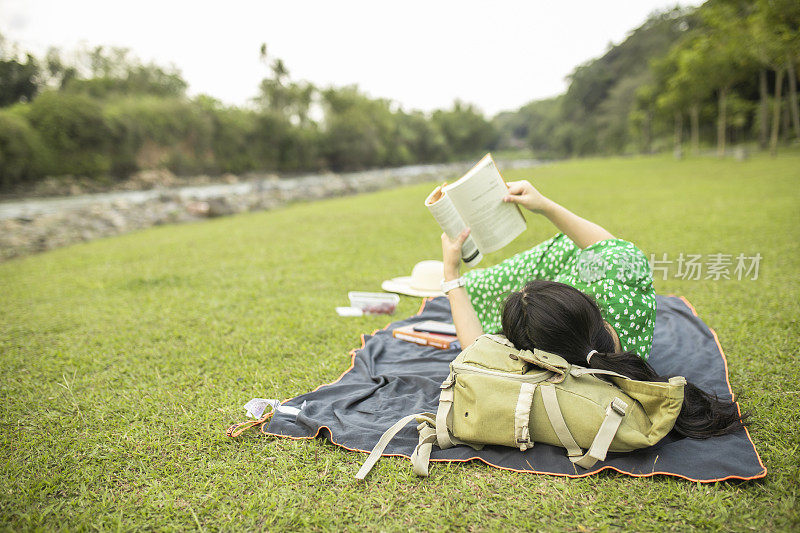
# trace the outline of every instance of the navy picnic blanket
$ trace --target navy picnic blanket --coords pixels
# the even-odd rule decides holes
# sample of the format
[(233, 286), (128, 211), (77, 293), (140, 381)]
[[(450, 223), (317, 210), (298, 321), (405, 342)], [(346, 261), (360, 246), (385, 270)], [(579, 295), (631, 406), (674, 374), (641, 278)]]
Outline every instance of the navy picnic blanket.
[[(460, 353), (458, 349), (443, 350), (420, 346), (393, 338), (392, 329), (426, 320), (451, 321), (449, 302), (443, 297), (425, 300), (417, 315), (391, 324), (371, 335), (362, 335), (362, 347), (351, 352), (352, 366), (336, 381), (286, 401), (282, 405), (302, 408), (299, 414), (277, 412), (261, 432), (276, 437), (303, 438), (321, 437), (349, 450), (368, 452), (375, 446), (383, 432), (406, 414), (437, 411), (440, 383), (448, 376), (450, 362)], [(650, 448), (624, 453), (609, 453), (606, 460), (585, 470), (569, 461), (563, 448), (539, 443), (523, 453), (512, 447), (488, 446), (479, 451), (463, 445), (444, 450), (434, 446), (430, 461), (481, 461), (491, 466), (512, 471), (579, 477), (588, 476), (604, 470), (612, 470), (633, 476), (671, 475), (699, 482), (759, 479), (767, 474), (747, 430), (734, 434), (702, 440), (680, 437), (672, 433)], [(657, 296), (657, 312), (653, 346), (649, 361), (658, 373), (664, 375), (682, 375), (703, 389), (728, 399), (732, 397), (725, 358), (715, 334), (698, 316), (687, 300), (673, 296)], [(410, 456), (418, 442), (416, 423), (409, 423), (389, 444), (383, 455)]]

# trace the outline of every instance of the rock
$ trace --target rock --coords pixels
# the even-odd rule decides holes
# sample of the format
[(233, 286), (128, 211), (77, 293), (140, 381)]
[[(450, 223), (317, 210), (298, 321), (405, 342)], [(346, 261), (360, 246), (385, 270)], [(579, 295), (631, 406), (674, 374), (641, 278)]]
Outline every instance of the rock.
[(177, 203), (181, 202), (180, 194), (176, 192), (166, 192), (159, 195), (158, 200), (163, 203), (170, 203), (168, 202)]
[(216, 217), (230, 215), (236, 212), (235, 208), (230, 200), (224, 197), (210, 199), (208, 202), (208, 217)]
[(115, 211), (110, 211), (112, 212), (107, 213), (107, 220), (112, 227), (118, 230), (122, 230), (126, 227), (127, 223), (126, 219), (119, 213)]
[(156, 169), (152, 170), (146, 170), (140, 171), (132, 175), (128, 180), (129, 184), (135, 187), (136, 190), (141, 190), (150, 189), (158, 187), (170, 187), (178, 184), (178, 180), (174, 174), (167, 169)]
[(22, 235), (16, 234), (12, 234), (0, 233), (0, 248), (4, 249), (7, 248), (18, 248), (24, 246), (26, 242)]
[(23, 224), (19, 219), (8, 219), (0, 221), (0, 235), (9, 234), (16, 232), (21, 228)]
[(190, 201), (186, 206), (186, 210), (191, 214), (197, 216), (208, 216), (209, 212), (209, 203), (204, 201)]
[[(426, 166), (422, 170), (412, 168), (356, 172), (345, 174), (323, 173), (296, 178), (281, 179), (275, 174), (246, 174), (250, 187), (235, 187), (236, 191), (218, 192), (227, 195), (201, 199), (182, 197), (178, 190), (165, 191), (156, 197), (144, 200), (120, 199), (109, 201), (94, 197), (98, 202), (80, 208), (51, 214), (22, 215), (14, 219), (0, 220), (0, 261), (27, 254), (161, 224), (170, 224), (195, 220), (199, 217), (219, 217), (247, 211), (272, 209), (289, 202), (359, 193), (392, 187), (397, 184), (449, 179), (466, 171), (463, 164)], [(180, 181), (168, 170), (142, 171), (123, 184), (126, 189), (159, 188), (175, 185)], [(92, 182), (67, 176), (60, 178), (47, 178), (41, 185), (45, 189), (63, 192), (80, 188), (84, 193), (93, 190)], [(227, 173), (221, 180), (229, 184), (241, 183), (239, 177)], [(209, 176), (199, 176), (187, 182), (197, 185), (210, 182)]]

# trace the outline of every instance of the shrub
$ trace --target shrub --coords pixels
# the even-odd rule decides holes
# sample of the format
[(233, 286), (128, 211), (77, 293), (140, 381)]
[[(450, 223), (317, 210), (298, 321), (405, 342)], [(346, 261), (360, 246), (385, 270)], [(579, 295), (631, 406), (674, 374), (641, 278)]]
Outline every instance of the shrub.
[(320, 134), (316, 125), (291, 126), (285, 130), (282, 138), (279, 143), (279, 151), (280, 155), (279, 168), (287, 171), (310, 170), (316, 170), (321, 167), (319, 146), (320, 140)]
[(260, 169), (263, 165), (262, 156), (256, 142), (258, 135), (258, 117), (255, 112), (236, 108), (215, 108), (208, 110), (214, 125), (211, 143), (214, 159), (214, 170), (219, 173), (225, 172), (240, 173)]
[(262, 169), (269, 170), (278, 170), (281, 165), (281, 157), (282, 145), (286, 143), (286, 138), (291, 125), (285, 117), (273, 112), (266, 111), (257, 115), (256, 126), (254, 137), (254, 147), (259, 155), (260, 165)]
[(137, 169), (167, 167), (177, 174), (205, 171), (213, 167), (212, 141), (214, 130), (214, 123), (210, 113), (199, 104), (180, 98), (165, 98), (150, 96), (135, 96), (108, 104), (105, 112), (114, 140), (113, 157), (115, 174), (124, 174)]
[(50, 91), (42, 94), (32, 102), (27, 114), (31, 124), (53, 155), (52, 164), (47, 167), (47, 173), (61, 175), (70, 174), (96, 177), (108, 172), (111, 167), (111, 157), (109, 153), (111, 130), (98, 103), (87, 96), (74, 94), (68, 94)]
[(37, 132), (33, 129), (25, 118), (11, 111), (5, 110), (0, 110), (0, 187), (7, 188), (22, 182), (35, 180), (41, 178), (49, 160), (49, 155)]
[(401, 137), (411, 156), (410, 162), (432, 162), (445, 161), (449, 158), (450, 154), (446, 139), (437, 125), (420, 112), (400, 115), (400, 127)]
[(452, 153), (456, 157), (469, 157), (484, 149), (492, 149), (498, 138), (498, 134), (491, 122), (487, 121), (479, 110), (472, 105), (456, 101), (451, 110), (436, 110), (432, 116), (432, 122), (443, 134)]

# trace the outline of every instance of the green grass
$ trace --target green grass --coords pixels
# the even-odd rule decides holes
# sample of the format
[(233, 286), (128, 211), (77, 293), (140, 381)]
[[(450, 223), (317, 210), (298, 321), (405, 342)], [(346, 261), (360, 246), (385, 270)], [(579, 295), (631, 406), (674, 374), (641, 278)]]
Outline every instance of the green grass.
[[(800, 376), (798, 365), (800, 293), (800, 154), (787, 154), (776, 160), (758, 157), (745, 162), (692, 159), (677, 162), (667, 157), (585, 160), (508, 173), (509, 180), (530, 176), (542, 192), (650, 252), (676, 258), (679, 253), (763, 254), (758, 280), (657, 280), (657, 292), (684, 294), (718, 333), (730, 365), (731, 383), (744, 407), (754, 413), (752, 437), (770, 473), (763, 482), (702, 485), (667, 477), (637, 479), (610, 473), (574, 480), (501, 471), (481, 464), (433, 464), (431, 478), (416, 479), (407, 460), (384, 458), (364, 484), (352, 478), (364, 457), (321, 441), (274, 440), (252, 432), (235, 441), (224, 437), (226, 427), (245, 418), (241, 405), (253, 397), (291, 397), (337, 378), (349, 365), (348, 351), (359, 345), (359, 335), (386, 325), (386, 317), (338, 318), (333, 307), (347, 304), (347, 290), (378, 290), (382, 279), (408, 273), (417, 260), (439, 257), (439, 230), (421, 203), (430, 185), (290, 206), (278, 210), (146, 231), (75, 246), (0, 264), (0, 414), (0, 515), (4, 529), (369, 529), (584, 530), (627, 529), (791, 530), (797, 528)], [(555, 233), (546, 220), (530, 216), (527, 232), (485, 265), (529, 247)], [(403, 297), (395, 319), (415, 314), (420, 300)]]

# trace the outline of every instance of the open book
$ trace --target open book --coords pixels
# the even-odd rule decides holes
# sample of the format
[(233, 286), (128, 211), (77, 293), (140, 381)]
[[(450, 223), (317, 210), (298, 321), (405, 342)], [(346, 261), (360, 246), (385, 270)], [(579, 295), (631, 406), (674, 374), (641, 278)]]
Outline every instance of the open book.
[(462, 258), (467, 265), (472, 267), (482, 260), (482, 253), (490, 253), (502, 248), (514, 240), (526, 227), (526, 222), (518, 206), (513, 203), (504, 203), (502, 199), (507, 193), (507, 186), (489, 153), (462, 177), (454, 183), (437, 186), (424, 202), (426, 206), (447, 235), (454, 240), (466, 227), (471, 228), (471, 233), (462, 247)]

